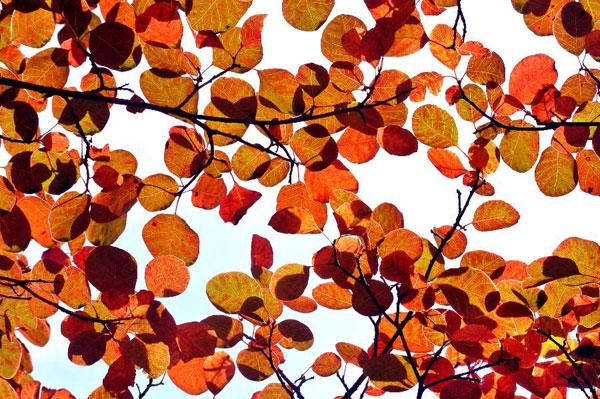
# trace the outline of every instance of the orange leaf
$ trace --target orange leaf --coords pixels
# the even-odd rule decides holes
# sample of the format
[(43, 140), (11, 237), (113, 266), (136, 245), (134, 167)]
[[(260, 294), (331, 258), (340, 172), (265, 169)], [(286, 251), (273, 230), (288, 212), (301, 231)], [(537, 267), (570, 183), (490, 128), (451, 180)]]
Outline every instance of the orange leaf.
[(548, 196), (555, 197), (564, 195), (574, 190), (577, 184), (577, 170), (576, 163), (571, 154), (556, 150), (555, 148), (550, 146), (543, 151), (535, 170), (535, 179), (539, 189), (544, 194)]
[(321, 232), (309, 210), (303, 207), (288, 207), (277, 211), (271, 218), (269, 222), (269, 225), (279, 232), (289, 234), (315, 234)]
[(475, 211), (473, 219), (473, 226), (480, 231), (490, 231), (509, 227), (515, 225), (518, 221), (520, 217), (519, 213), (509, 204), (500, 200), (490, 200), (480, 205)]
[(186, 9), (187, 18), (192, 29), (199, 31), (205, 30), (217, 32), (222, 32), (236, 25), (239, 20), (245, 13), (252, 3), (244, 0), (195, 0), (190, 7)]
[(440, 173), (449, 178), (456, 178), (466, 173), (467, 171), (456, 154), (448, 150), (435, 148), (430, 148), (427, 153), (428, 158)]
[[(40, 198), (32, 196), (26, 196), (17, 201), (17, 207), (20, 209), (31, 227), (31, 237), (42, 246), (49, 248), (55, 247), (57, 243), (52, 238), (49, 221), (49, 217), (51, 206), (48, 202)], [(8, 221), (10, 215), (14, 214), (17, 209), (13, 208), (13, 211), (3, 217), (3, 219)], [(12, 234), (19, 234), (17, 231)]]
[(186, 361), (182, 359), (170, 366), (168, 370), (168, 374), (170, 379), (178, 388), (191, 395), (198, 395), (204, 392), (208, 389), (204, 379), (203, 366), (205, 359), (201, 357), (199, 358), (192, 358)]
[(331, 62), (341, 61), (345, 61), (357, 64), (360, 62), (360, 37), (366, 30), (366, 26), (361, 20), (354, 16), (348, 15), (338, 15), (326, 25), (321, 38), (321, 50), (324, 56)]
[[(455, 259), (462, 255), (466, 249), (467, 243), (467, 238), (465, 234), (460, 230), (456, 229), (451, 236), (444, 247), (442, 251), (443, 255), (451, 259)], [(435, 234), (435, 240), (438, 246), (440, 245), (442, 238), (446, 238), (448, 234), (452, 227), (452, 226), (447, 225), (438, 228), (434, 228), (433, 231)]]
[(542, 54), (537, 54), (523, 58), (514, 68), (510, 75), (509, 88), (509, 93), (525, 104), (531, 104), (539, 93), (547, 87), (556, 83), (558, 77), (554, 60), (549, 56)]
[(270, 290), (276, 298), (285, 301), (290, 301), (300, 297), (303, 293), (307, 286), (309, 277), (309, 267), (298, 264), (286, 264), (277, 269), (271, 278), (269, 288)]
[(145, 269), (145, 279), (147, 288), (154, 293), (156, 297), (171, 297), (181, 294), (188, 286), (190, 275), (185, 263), (182, 259), (172, 255), (162, 255), (156, 257), (149, 262)]
[(310, 198), (306, 187), (303, 183), (299, 182), (290, 185), (284, 186), (280, 189), (277, 199), (277, 211), (287, 208), (294, 207), (301, 207), (307, 209), (311, 213), (314, 218), (315, 222), (319, 228), (323, 228), (327, 219), (327, 210), (326, 205), (316, 201)]
[(156, 43), (170, 47), (177, 47), (180, 43), (183, 32), (183, 27), (176, 8), (172, 5), (168, 3), (155, 3), (146, 8), (143, 13), (137, 15), (135, 23), (135, 30), (141, 40), (148, 43)]
[[(257, 349), (244, 349), (239, 352), (236, 360), (236, 364), (241, 374), (250, 381), (261, 381), (272, 375), (274, 371), (269, 362), (262, 352)], [(274, 355), (273, 360), (276, 367), (277, 367), (279, 363), (278, 357)]]
[(213, 315), (202, 320), (202, 323), (206, 324), (215, 331), (217, 338), (216, 346), (220, 348), (229, 348), (234, 346), (243, 338), (243, 327), (241, 321), (225, 315)]
[(314, 171), (318, 171), (324, 169), (337, 159), (338, 152), (338, 148), (335, 142), (325, 127), (317, 124), (312, 124), (296, 131), (290, 141), (290, 145), (307, 169)]
[(204, 379), (209, 390), (215, 395), (219, 393), (231, 380), (235, 373), (235, 367), (234, 363), (228, 354), (222, 351), (220, 351), (206, 358), (203, 364)]
[(313, 171), (306, 169), (304, 177), (305, 177), (306, 187), (311, 198), (317, 201), (325, 203), (328, 202), (332, 192), (337, 189), (342, 189), (356, 193), (358, 190), (358, 182), (352, 173), (345, 167), (341, 161), (337, 160), (324, 169), (319, 171)]
[(334, 0), (311, 0), (307, 1), (291, 0), (284, 0), (282, 6), (284, 19), (295, 28), (304, 31), (316, 31), (326, 20), (334, 6)]
[(576, 161), (577, 169), (577, 173), (581, 190), (593, 195), (600, 195), (600, 159), (593, 150), (583, 150), (577, 154)]
[[(348, 127), (341, 136), (338, 141), (337, 144), (340, 154), (349, 161), (355, 163), (363, 163), (369, 161), (375, 156), (379, 149), (379, 145), (376, 139), (376, 134), (369, 134), (369, 131), (358, 130), (351, 127)], [(374, 128), (372, 133), (375, 133)]]
[(334, 282), (327, 282), (319, 285), (312, 290), (312, 295), (316, 302), (320, 305), (327, 308), (336, 310), (341, 309), (346, 309), (352, 307), (352, 295), (350, 291), (342, 288)]
[(220, 205), (227, 194), (227, 188), (222, 178), (216, 178), (212, 177), (208, 174), (205, 173), (201, 175), (192, 191), (192, 204), (197, 207), (204, 209), (213, 209)]
[(235, 225), (237, 225), (240, 219), (245, 215), (247, 211), (262, 195), (261, 193), (243, 188), (234, 182), (234, 186), (221, 203), (219, 214), (224, 222), (230, 222)]
[(141, 205), (150, 212), (163, 210), (169, 207), (175, 198), (175, 195), (178, 191), (179, 187), (175, 179), (167, 175), (161, 174), (154, 174), (144, 179), (138, 196), (138, 199)]
[(294, 319), (290, 319), (280, 322), (277, 326), (277, 331), (281, 334), (283, 338), (280, 342), (281, 345), (288, 348), (293, 348), (299, 351), (307, 350), (313, 345), (314, 339), (313, 334), (308, 326)]
[(153, 256), (169, 255), (173, 255), (178, 257), (184, 261), (187, 266), (192, 265), (196, 260), (199, 254), (199, 236), (189, 226), (184, 219), (176, 215), (161, 214), (153, 217), (150, 221), (146, 223), (141, 234), (148, 249)]
[(311, 367), (314, 372), (318, 375), (322, 377), (326, 377), (334, 374), (340, 369), (341, 365), (341, 361), (339, 356), (332, 352), (327, 352), (318, 356)]

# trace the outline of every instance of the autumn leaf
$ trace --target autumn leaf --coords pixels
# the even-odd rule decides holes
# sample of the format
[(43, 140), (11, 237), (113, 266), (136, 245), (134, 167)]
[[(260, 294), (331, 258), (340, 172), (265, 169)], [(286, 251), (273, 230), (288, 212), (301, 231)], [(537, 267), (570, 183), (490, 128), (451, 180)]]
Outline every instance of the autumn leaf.
[(512, 226), (518, 222), (520, 218), (519, 213), (509, 204), (500, 200), (492, 200), (484, 203), (476, 209), (473, 219), (473, 226), (480, 231), (488, 231), (506, 228)]

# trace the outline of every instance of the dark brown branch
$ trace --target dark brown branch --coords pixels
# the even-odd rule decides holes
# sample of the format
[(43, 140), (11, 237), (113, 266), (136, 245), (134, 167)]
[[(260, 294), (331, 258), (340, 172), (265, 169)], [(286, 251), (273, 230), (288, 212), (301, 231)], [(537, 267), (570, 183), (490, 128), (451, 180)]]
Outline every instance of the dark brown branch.
[[(399, 333), (413, 317), (415, 312), (409, 311), (405, 317), (402, 321), (398, 326), (396, 331), (390, 339), (382, 351), (382, 353), (386, 353), (391, 350), (392, 346), (398, 338), (400, 333)], [(359, 389), (361, 385), (367, 378), (366, 374), (362, 374), (355, 382), (346, 392), (341, 399), (350, 399), (353, 393)]]
[(85, 321), (102, 324), (106, 328), (109, 324), (119, 323), (124, 321), (131, 320), (131, 318), (102, 319), (83, 315), (68, 309), (55, 302), (52, 301), (38, 294), (27, 285), (33, 280), (18, 280), (3, 276), (0, 276), (0, 281), (5, 281), (13, 284), (16, 286), (20, 287), (29, 293), (33, 297), (49, 305), (54, 307), (64, 313), (74, 317), (75, 318)]
[(562, 121), (557, 122), (551, 121), (538, 123), (538, 125), (529, 127), (525, 126), (518, 126), (508, 125), (501, 122), (492, 116), (488, 114), (469, 98), (464, 91), (460, 80), (458, 80), (458, 85), (461, 95), (461, 99), (465, 100), (470, 105), (485, 118), (489, 121), (491, 126), (495, 126), (503, 129), (515, 131), (537, 131), (537, 132), (549, 130), (554, 130), (560, 127), (600, 127), (600, 122), (588, 121), (584, 122)]
[(149, 378), (148, 383), (143, 391), (141, 391), (139, 386), (137, 383), (136, 385), (138, 392), (138, 399), (140, 399), (144, 398), (151, 388), (157, 386), (164, 385), (164, 380), (166, 373), (160, 378), (162, 379), (158, 382), (156, 383), (152, 382), (155, 380), (153, 378)]
[(443, 251), (445, 246), (451, 238), (453, 234), (460, 225), (461, 227), (461, 220), (465, 213), (469, 205), (472, 198), (477, 190), (485, 184), (483, 181), (480, 184), (480, 172), (481, 171), (477, 170), (476, 177), (475, 181), (464, 204), (462, 207), (461, 196), (459, 196), (459, 211), (454, 223), (451, 228), (446, 235), (442, 238), (440, 243), (429, 263), (424, 276), (425, 281), (427, 281), (430, 275), (434, 265), (437, 259)]
[[(576, 362), (570, 354), (565, 345), (559, 342), (552, 336), (550, 332), (544, 331), (536, 327), (536, 332), (544, 336), (560, 349), (579, 376), (589, 391), (593, 399), (598, 399), (598, 396), (594, 387), (585, 375), (582, 368), (581, 364)], [(588, 399), (589, 397), (585, 390), (580, 388), (585, 395)]]
[(89, 192), (89, 182), (91, 178), (89, 164), (91, 144), (89, 140), (88, 140), (84, 131), (75, 112), (70, 99), (67, 97), (63, 97), (72, 116), (75, 122), (75, 124), (81, 138), (85, 145), (85, 153), (83, 154), (82, 163), (86, 171), (85, 186), (86, 192)]
[(458, 34), (458, 27), (460, 21), (463, 27), (462, 32), (462, 39), (463, 43), (466, 39), (467, 29), (466, 20), (462, 8), (462, 0), (457, 0), (457, 12), (454, 24), (452, 28), (454, 32), (453, 38), (453, 42), (450, 49), (456, 49), (457, 38)]
[(317, 115), (303, 115), (281, 120), (271, 120), (245, 119), (222, 117), (190, 113), (174, 107), (163, 106), (141, 101), (137, 101), (113, 97), (109, 97), (98, 94), (91, 91), (85, 92), (74, 91), (45, 86), (3, 77), (0, 77), (0, 84), (9, 86), (38, 92), (48, 96), (56, 96), (80, 99), (109, 104), (115, 104), (139, 108), (156, 111), (165, 114), (176, 116), (196, 122), (201, 121), (211, 121), (215, 122), (260, 125), (271, 126), (305, 122), (355, 112), (359, 112), (364, 109), (374, 108), (388, 103), (406, 95), (412, 91), (412, 88), (406, 90), (386, 99), (366, 104), (361, 104), (347, 108), (340, 108), (332, 111)]

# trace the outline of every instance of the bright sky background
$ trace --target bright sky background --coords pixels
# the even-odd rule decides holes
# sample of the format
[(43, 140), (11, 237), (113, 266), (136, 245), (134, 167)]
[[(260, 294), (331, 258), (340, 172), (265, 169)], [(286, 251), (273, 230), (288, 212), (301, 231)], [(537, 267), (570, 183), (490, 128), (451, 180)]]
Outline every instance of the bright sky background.
[[(191, 268), (191, 283), (185, 294), (162, 301), (179, 323), (202, 319), (217, 312), (205, 296), (205, 284), (210, 277), (223, 271), (238, 270), (249, 272), (251, 235), (255, 233), (271, 239), (275, 252), (275, 267), (294, 262), (310, 265), (312, 253), (329, 243), (324, 236), (288, 236), (277, 233), (266, 225), (275, 208), (275, 199), (279, 188), (267, 189), (253, 183), (242, 183), (246, 188), (259, 189), (264, 195), (237, 226), (222, 223), (217, 211), (204, 211), (191, 206), (189, 194), (182, 199), (178, 212), (200, 236), (200, 258)], [(502, 199), (514, 205), (521, 215), (520, 223), (510, 229), (483, 233), (468, 228), (469, 250), (484, 249), (501, 255), (506, 259), (517, 259), (528, 263), (541, 256), (549, 255), (561, 240), (572, 235), (598, 241), (597, 227), (599, 222), (597, 199), (577, 189), (563, 198), (549, 198), (542, 195), (536, 186), (532, 170), (519, 175), (503, 164), (489, 180), (496, 188), (494, 199)], [(440, 175), (426, 158), (426, 147), (421, 145), (418, 152), (408, 157), (393, 157), (381, 150), (373, 161), (363, 165), (355, 165), (343, 160), (360, 182), (359, 197), (373, 208), (382, 202), (393, 202), (404, 213), (405, 227), (431, 240), (430, 228), (453, 223), (457, 210), (456, 188), (468, 193), (459, 180), (450, 180)], [(508, 71), (524, 56), (543, 52), (556, 59), (560, 86), (565, 79), (578, 70), (577, 59), (561, 50), (553, 37), (538, 38), (526, 28), (520, 15), (514, 12), (509, 0), (463, 0), (463, 6), (468, 25), (467, 39), (479, 41), (502, 56)], [(134, 116), (114, 105), (111, 118), (105, 130), (93, 139), (96, 146), (110, 143), (111, 149), (123, 148), (135, 153), (139, 163), (137, 175), (143, 178), (154, 173), (166, 172), (162, 157), (168, 129), (179, 122), (148, 111)], [(264, 58), (258, 68), (285, 68), (295, 73), (299, 65), (309, 62), (330, 65), (320, 53), (320, 39), (323, 28), (311, 33), (296, 31), (283, 20), (279, 0), (255, 0), (246, 16), (262, 13), (268, 14), (263, 33)], [(372, 328), (367, 319), (360, 320), (352, 310), (336, 311), (320, 308), (308, 316), (286, 310), (281, 319), (295, 318), (312, 327), (316, 342), (310, 353), (285, 351), (286, 361), (281, 367), (294, 379), (310, 366), (317, 355), (325, 351), (334, 351), (334, 344), (342, 340), (367, 347), (372, 337)], [(84, 398), (101, 383), (108, 367), (101, 361), (90, 367), (81, 367), (70, 363), (66, 355), (68, 342), (60, 333), (61, 314), (51, 317), (53, 331), (50, 343), (42, 349), (28, 343), (35, 367), (33, 376), (52, 388), (66, 387), (78, 398)], [(131, 252), (138, 262), (140, 288), (143, 283), (144, 269), (151, 257), (141, 238), (141, 228), (154, 215), (137, 206), (129, 213), (127, 230), (114, 245)], [(412, 76), (419, 72), (431, 70), (447, 73), (451, 72), (432, 58), (426, 47), (414, 56), (385, 60), (385, 69), (396, 68)], [(247, 381), (237, 372), (233, 382), (220, 393), (219, 398), (247, 398), (269, 382), (276, 382), (275, 377), (261, 383)], [(335, 377), (307, 382), (302, 390), (308, 399), (330, 398), (343, 392)], [(358, 15), (370, 28), (375, 23), (360, 0), (338, 0), (329, 20), (341, 13)], [(190, 397), (166, 380), (166, 386), (152, 388), (146, 399), (182, 399)], [(442, 21), (452, 26), (456, 11), (450, 8), (440, 17), (425, 17), (426, 32)], [(456, 118), (459, 127), (461, 148), (466, 151), (472, 139), (473, 126)], [(129, 82), (134, 88), (138, 85), (136, 72), (116, 75), (118, 84)], [(435, 103), (447, 109), (442, 92), (438, 98), (427, 95), (425, 103)], [(27, 253), (31, 263), (39, 259), (40, 250), (33, 245)], [(468, 223), (476, 206), (484, 201), (481, 197), (476, 197), (464, 220)], [(336, 228), (331, 214), (326, 232), (329, 237), (336, 237)], [(256, 74), (252, 72), (244, 75), (258, 89)], [(542, 149), (548, 145), (551, 132), (542, 133)], [(313, 273), (308, 291), (322, 281)], [(143, 389), (147, 379), (138, 371), (138, 381)], [(243, 348), (241, 344), (228, 352), (234, 359), (238, 350)], [(369, 66), (362, 65), (366, 76), (373, 76)], [(42, 120), (42, 131), (54, 122)], [(447, 261), (447, 267), (458, 267), (458, 261)], [(201, 110), (208, 96), (201, 93)], [(411, 398), (412, 393), (389, 396)], [(204, 65), (208, 65), (207, 53), (203, 51)], [(460, 74), (467, 65), (464, 60), (459, 69)], [(211, 67), (206, 76), (218, 71)], [(410, 117), (405, 127), (410, 128)]]

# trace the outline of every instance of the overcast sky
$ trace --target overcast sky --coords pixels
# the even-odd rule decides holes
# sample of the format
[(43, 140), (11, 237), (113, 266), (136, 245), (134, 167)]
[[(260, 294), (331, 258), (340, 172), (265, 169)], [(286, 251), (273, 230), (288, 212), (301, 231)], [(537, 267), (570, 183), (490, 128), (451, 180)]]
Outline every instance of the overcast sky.
[[(201, 319), (217, 312), (206, 298), (205, 283), (212, 275), (229, 270), (249, 271), (250, 240), (254, 232), (270, 239), (275, 249), (275, 267), (291, 262), (310, 264), (313, 252), (329, 243), (324, 236), (288, 236), (279, 234), (266, 225), (275, 210), (275, 199), (278, 189), (259, 189), (264, 195), (237, 226), (222, 223), (216, 211), (204, 211), (191, 206), (189, 196), (183, 198), (178, 212), (200, 236), (200, 258), (190, 269), (192, 277), (188, 290), (178, 297), (162, 301), (179, 323)], [(542, 195), (536, 186), (532, 170), (520, 175), (503, 164), (489, 180), (496, 188), (495, 198), (510, 202), (521, 214), (521, 221), (513, 228), (484, 233), (468, 229), (468, 250), (484, 249), (501, 255), (506, 259), (516, 259), (528, 262), (550, 253), (565, 237), (574, 236), (597, 240), (598, 203), (596, 198), (581, 193), (579, 188), (563, 198), (549, 198)], [(420, 145), (417, 153), (407, 157), (391, 157), (381, 149), (373, 161), (363, 165), (353, 165), (344, 160), (360, 182), (359, 197), (373, 208), (381, 202), (393, 202), (404, 213), (405, 227), (431, 240), (430, 228), (453, 223), (457, 207), (456, 188), (466, 192), (460, 181), (443, 178), (427, 160), (425, 146)], [(561, 50), (553, 37), (539, 38), (526, 29), (521, 16), (513, 11), (509, 0), (463, 0), (463, 6), (468, 23), (467, 39), (479, 41), (502, 56), (508, 71), (524, 56), (544, 52), (556, 59), (559, 76), (558, 86), (578, 68), (577, 59)], [(142, 177), (166, 171), (162, 161), (167, 132), (178, 121), (147, 112), (133, 116), (114, 106), (109, 124), (93, 141), (97, 146), (110, 142), (111, 149), (123, 148), (135, 153), (139, 163), (138, 175)], [(262, 13), (268, 14), (263, 32), (264, 58), (258, 68), (285, 68), (295, 73), (299, 65), (308, 62), (330, 65), (320, 53), (320, 38), (323, 28), (311, 33), (296, 31), (285, 23), (281, 15), (280, 0), (255, 0), (246, 16)], [(287, 311), (282, 318), (296, 318), (311, 326), (315, 335), (315, 345), (310, 354), (285, 351), (287, 361), (282, 367), (292, 378), (300, 375), (321, 352), (334, 350), (333, 344), (341, 340), (367, 346), (373, 330), (367, 320), (359, 320), (353, 310), (333, 311), (322, 308), (309, 316)], [(66, 355), (67, 342), (60, 333), (59, 326), (62, 316), (58, 314), (52, 318), (53, 333), (50, 343), (42, 349), (30, 345), (35, 369), (33, 376), (52, 388), (66, 387), (78, 398), (84, 398), (100, 384), (107, 367), (102, 361), (90, 367), (81, 367), (70, 363)], [(151, 258), (141, 239), (141, 228), (153, 215), (136, 206), (129, 214), (126, 232), (114, 245), (130, 251), (138, 262), (140, 288), (143, 283), (144, 267)], [(449, 73), (425, 48), (414, 56), (385, 60), (385, 69), (396, 68), (410, 75), (429, 70)], [(237, 372), (234, 381), (219, 394), (220, 398), (248, 398), (267, 383), (248, 382)], [(342, 392), (337, 379), (319, 379), (305, 384), (303, 391), (308, 398), (328, 398)], [(369, 28), (375, 24), (360, 0), (338, 0), (329, 20), (339, 14), (353, 14), (364, 20)], [(145, 398), (183, 399), (190, 397), (169, 383), (163, 387), (154, 388)], [(461, 148), (466, 151), (472, 139), (473, 126), (456, 118), (459, 127)], [(450, 9), (440, 17), (424, 18), (427, 32), (441, 20), (451, 26), (456, 10)], [(118, 83), (137, 85), (137, 72), (117, 74)], [(434, 103), (448, 109), (442, 93), (438, 98), (427, 96), (425, 103)], [(335, 238), (335, 224), (331, 217), (325, 233)], [(31, 263), (39, 256), (39, 247), (27, 251)], [(468, 222), (476, 206), (485, 200), (477, 198), (464, 220)], [(243, 75), (258, 89), (255, 72)], [(542, 133), (542, 149), (548, 145), (551, 133)], [(322, 282), (313, 274), (310, 287)], [(366, 75), (373, 76), (369, 66), (362, 66)], [(242, 344), (228, 352), (233, 358)], [(256, 189), (259, 185), (244, 183), (245, 187)], [(448, 261), (447, 266), (458, 266), (458, 262)], [(146, 384), (140, 371), (138, 382)], [(201, 57), (206, 67), (210, 58)], [(459, 72), (467, 66), (463, 60)], [(201, 103), (205, 103), (207, 97), (201, 95)], [(47, 127), (54, 122), (46, 120)]]

